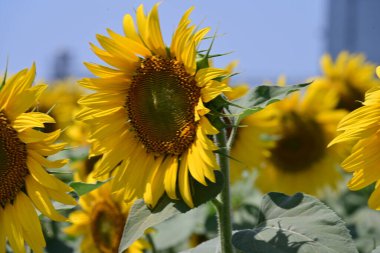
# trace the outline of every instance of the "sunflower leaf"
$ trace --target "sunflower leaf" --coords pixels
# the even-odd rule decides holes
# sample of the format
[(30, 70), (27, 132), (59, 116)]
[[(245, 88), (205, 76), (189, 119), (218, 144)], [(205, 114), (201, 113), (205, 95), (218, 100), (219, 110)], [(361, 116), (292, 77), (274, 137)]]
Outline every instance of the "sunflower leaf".
[(119, 252), (123, 252), (135, 241), (140, 238), (144, 234), (145, 230), (158, 224), (176, 215), (181, 213), (174, 205), (174, 203), (170, 203), (163, 208), (159, 212), (155, 212), (149, 209), (146, 205), (142, 199), (137, 199), (134, 203), (129, 212), (128, 218), (124, 228), (124, 230), (119, 248)]
[(98, 181), (95, 183), (74, 182), (70, 182), (69, 185), (69, 186), (73, 188), (74, 190), (78, 195), (79, 196), (81, 196), (98, 188), (111, 179), (109, 179), (102, 181)]
[(261, 213), (258, 226), (252, 229), (241, 230), (235, 233), (232, 238), (232, 242), (235, 247), (243, 252), (249, 252), (262, 253), (266, 252), (283, 253), (289, 253), (293, 252), (302, 253), (316, 252), (323, 253), (335, 253), (339, 252), (354, 253), (358, 252), (349, 232), (344, 223), (331, 209), (317, 199), (313, 197), (299, 193), (289, 197), (281, 193), (270, 193), (263, 197), (261, 208)]
[(0, 85), (0, 91), (2, 89), (6, 82), (7, 75), (8, 71), (8, 61), (7, 59), (6, 67), (3, 79)]
[(252, 89), (243, 97), (234, 101), (235, 102), (230, 104), (234, 105), (230, 109), (233, 114), (237, 115), (237, 124), (243, 119), (251, 114), (263, 109), (270, 104), (281, 100), (291, 93), (299, 90), (309, 85), (311, 83), (304, 83), (302, 84), (292, 85), (281, 87), (282, 86), (277, 86), (263, 85), (255, 87)]

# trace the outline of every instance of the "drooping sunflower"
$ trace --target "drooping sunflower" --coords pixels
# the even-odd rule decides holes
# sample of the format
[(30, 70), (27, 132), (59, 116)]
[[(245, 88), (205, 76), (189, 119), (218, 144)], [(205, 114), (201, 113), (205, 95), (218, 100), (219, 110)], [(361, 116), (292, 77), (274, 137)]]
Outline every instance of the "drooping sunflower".
[[(322, 90), (313, 84), (308, 87), (304, 95), (299, 92), (293, 93), (283, 100), (270, 105), (260, 112), (262, 118), (272, 121), (272, 126), (262, 132), (269, 141), (268, 148), (262, 151), (266, 158), (255, 164), (258, 168), (257, 185), (263, 192), (276, 191), (292, 194), (299, 191), (316, 195), (325, 187), (335, 187), (341, 176), (337, 167), (345, 151), (344, 146), (339, 145), (331, 149), (326, 149), (327, 144), (335, 137), (335, 129), (340, 119), (346, 114), (345, 110), (339, 110), (335, 108), (338, 99), (335, 92), (328, 90)], [(242, 142), (253, 133), (248, 129), (239, 133)], [(245, 152), (252, 154), (247, 144)]]
[[(341, 142), (350, 143), (354, 143), (351, 154), (345, 158), (341, 165), (347, 172), (352, 172), (353, 176), (348, 185), (349, 189), (354, 190), (359, 190), (375, 182), (376, 182), (375, 190), (374, 191), (369, 199), (368, 204), (372, 209), (380, 210), (380, 190), (379, 186), (380, 178), (378, 167), (380, 163), (380, 157), (379, 153), (380, 141), (380, 86), (376, 86), (369, 90), (366, 94), (363, 106), (346, 115), (339, 124), (337, 130), (341, 132), (329, 145), (333, 147)], [(377, 74), (380, 78), (380, 69), (378, 66), (377, 70)]]
[(63, 160), (50, 161), (46, 157), (56, 153), (64, 148), (64, 143), (54, 144), (60, 134), (60, 129), (47, 134), (41, 131), (44, 127), (44, 123), (54, 123), (54, 119), (43, 113), (29, 110), (37, 104), (37, 100), (45, 89), (47, 85), (40, 85), (32, 86), (35, 76), (35, 64), (30, 70), (24, 69), (5, 81), (0, 91), (0, 225), (0, 252), (4, 252), (7, 240), (15, 252), (25, 252), (25, 241), (36, 252), (43, 252), (45, 242), (36, 209), (43, 214), (56, 221), (63, 221), (68, 220), (56, 211), (51, 202), (53, 200), (72, 205), (76, 204), (75, 200), (65, 193), (72, 189), (47, 172), (47, 168), (59, 168), (67, 162)]
[(104, 66), (86, 62), (88, 69), (99, 78), (87, 78), (81, 81), (82, 86), (95, 90), (96, 92), (83, 98), (78, 102), (85, 107), (77, 117), (90, 125), (92, 139), (97, 145), (92, 154), (103, 154), (95, 176), (107, 174), (119, 164), (115, 172), (114, 192), (123, 192), (126, 199), (143, 198), (148, 205), (155, 206), (160, 197), (165, 193), (172, 199), (182, 198), (190, 207), (194, 206), (191, 191), (190, 177), (204, 185), (215, 181), (214, 170), (219, 170), (213, 152), (217, 148), (208, 136), (217, 134), (218, 130), (212, 125), (206, 116), (210, 111), (205, 105), (224, 91), (229, 90), (227, 86), (215, 79), (226, 74), (225, 70), (208, 67), (203, 64), (197, 64), (197, 49), (200, 42), (208, 32), (209, 28), (196, 30), (189, 19), (192, 8), (186, 11), (173, 35), (170, 47), (165, 46), (161, 33), (158, 14), (157, 3), (146, 17), (142, 4), (137, 9), (137, 30), (131, 15), (125, 15), (123, 24), (124, 36), (108, 30), (109, 36), (96, 35), (103, 50), (92, 44), (92, 48), (96, 55), (111, 66)]
[(340, 109), (344, 109), (351, 111), (361, 106), (361, 103), (364, 99), (365, 92), (375, 86), (380, 85), (380, 81), (375, 77), (375, 65), (367, 61), (363, 54), (350, 54), (344, 50), (338, 56), (334, 62), (330, 55), (326, 54), (321, 58), (321, 67), (323, 75), (315, 80), (315, 83), (319, 83), (319, 85), (324, 86), (323, 89), (333, 89), (338, 94), (339, 100), (336, 106)]
[(84, 145), (89, 144), (86, 142), (87, 138), (87, 128), (83, 123), (75, 120), (73, 115), (78, 112), (80, 107), (77, 102), (84, 93), (84, 89), (76, 84), (75, 79), (66, 79), (51, 83), (45, 91), (45, 95), (39, 99), (38, 107), (38, 111), (43, 112), (48, 112), (50, 116), (54, 118), (56, 123), (46, 124), (46, 131), (53, 131), (57, 129), (63, 129), (60, 139), (68, 143), (73, 146)]
[[(117, 253), (123, 232), (125, 223), (132, 203), (127, 203), (120, 199), (116, 199), (114, 195), (111, 194), (111, 182), (108, 182), (95, 190), (81, 197), (79, 203), (81, 209), (73, 212), (69, 215), (69, 220), (72, 224), (64, 229), (64, 232), (72, 236), (79, 236), (83, 237), (81, 242), (80, 249), (82, 253)], [(124, 253), (142, 253), (150, 247), (148, 242), (142, 239), (139, 239), (130, 246)]]

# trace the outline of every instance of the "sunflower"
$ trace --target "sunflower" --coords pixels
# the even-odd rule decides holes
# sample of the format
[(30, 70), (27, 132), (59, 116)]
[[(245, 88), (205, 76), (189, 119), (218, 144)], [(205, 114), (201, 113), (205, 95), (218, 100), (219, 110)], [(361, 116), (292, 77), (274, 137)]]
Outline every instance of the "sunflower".
[(5, 81), (0, 91), (0, 202), (0, 252), (4, 252), (7, 240), (15, 252), (25, 252), (24, 242), (30, 245), (34, 252), (43, 252), (42, 248), (46, 245), (35, 207), (43, 214), (56, 221), (63, 221), (67, 219), (57, 212), (50, 201), (55, 200), (65, 204), (76, 205), (75, 200), (65, 193), (72, 189), (47, 172), (46, 168), (59, 168), (67, 162), (63, 160), (50, 161), (46, 157), (56, 153), (64, 148), (64, 143), (54, 144), (60, 134), (60, 129), (47, 134), (42, 131), (45, 123), (54, 123), (53, 119), (49, 116), (40, 112), (30, 112), (30, 108), (36, 105), (36, 101), (47, 86), (41, 85), (32, 86), (35, 76), (35, 64), (30, 70), (24, 69)]
[(61, 139), (73, 146), (84, 145), (88, 144), (87, 139), (88, 130), (83, 122), (75, 121), (73, 115), (79, 111), (79, 106), (77, 102), (84, 93), (84, 89), (77, 85), (76, 86), (76, 81), (72, 79), (67, 79), (54, 82), (46, 89), (45, 96), (41, 97), (38, 104), (38, 111), (47, 113), (55, 119), (55, 123), (46, 124), (46, 132), (53, 131), (57, 129), (64, 129), (60, 138)]
[(71, 164), (71, 168), (73, 172), (73, 176), (75, 181), (86, 182), (89, 176), (94, 170), (95, 166), (97, 166), (97, 162), (101, 159), (101, 155), (97, 155), (99, 156), (86, 157), (88, 158), (78, 160)]
[[(117, 253), (123, 232), (125, 223), (132, 203), (126, 203), (121, 200), (115, 199), (115, 196), (111, 194), (111, 182), (108, 182), (99, 188), (81, 197), (79, 203), (81, 210), (76, 210), (70, 214), (69, 219), (72, 225), (63, 229), (65, 233), (72, 236), (83, 236), (80, 248), (81, 253)], [(142, 239), (139, 239), (130, 246), (125, 253), (143, 253), (145, 249), (149, 249), (149, 243)], [(87, 182), (91, 182), (90, 178)]]
[(210, 111), (205, 104), (230, 88), (217, 80), (226, 74), (226, 70), (208, 67), (203, 64), (197, 64), (197, 47), (210, 28), (196, 30), (189, 19), (192, 9), (186, 11), (173, 35), (170, 47), (165, 46), (161, 33), (158, 15), (157, 3), (146, 17), (142, 4), (136, 10), (138, 31), (131, 16), (126, 14), (123, 25), (124, 36), (108, 30), (109, 36), (97, 35), (98, 41), (104, 49), (91, 45), (95, 54), (111, 66), (104, 66), (92, 63), (86, 63), (87, 68), (99, 78), (86, 78), (81, 81), (82, 86), (95, 90), (93, 94), (86, 96), (79, 101), (84, 107), (77, 117), (90, 125), (91, 139), (97, 146), (92, 148), (92, 155), (104, 154), (95, 173), (96, 177), (106, 174), (120, 164), (115, 171), (115, 181), (113, 192), (124, 195), (126, 200), (143, 197), (147, 205), (154, 206), (165, 192), (172, 199), (182, 198), (190, 208), (194, 206), (191, 191), (191, 178), (206, 186), (211, 182), (215, 182), (214, 170), (219, 170), (213, 151), (218, 149), (209, 137), (216, 134), (218, 130), (210, 122), (206, 116)]
[(340, 109), (344, 109), (351, 111), (361, 106), (361, 103), (364, 99), (365, 92), (371, 88), (380, 84), (380, 81), (375, 76), (375, 65), (372, 64), (366, 61), (365, 56), (361, 54), (350, 54), (344, 50), (338, 56), (335, 62), (332, 59), (330, 55), (326, 54), (321, 59), (321, 65), (323, 76), (316, 79), (315, 82), (322, 86), (326, 86), (322, 89), (333, 89), (339, 95), (339, 100), (336, 106)]
[[(341, 177), (337, 167), (344, 153), (344, 148), (340, 144), (333, 149), (326, 149), (327, 144), (335, 137), (335, 129), (339, 121), (345, 114), (345, 110), (334, 109), (338, 100), (335, 93), (330, 90), (323, 90), (312, 84), (302, 96), (300, 92), (293, 93), (283, 100), (270, 105), (261, 111), (260, 117), (272, 125), (260, 133), (266, 137), (268, 147), (259, 153), (265, 158), (254, 164), (249, 164), (249, 156), (245, 156), (249, 165), (258, 167), (257, 185), (263, 192), (276, 191), (292, 194), (299, 191), (311, 194), (316, 194), (325, 187), (335, 187), (337, 182)], [(241, 143), (250, 138), (259, 134), (257, 128), (251, 127), (238, 132)], [(254, 156), (254, 152), (258, 152), (252, 144), (247, 143), (241, 151)], [(246, 124), (250, 125), (250, 121), (259, 115), (254, 115), (247, 118)]]
[[(378, 210), (380, 210), (380, 187), (379, 189), (380, 176), (378, 168), (380, 161), (379, 149), (380, 145), (380, 127), (380, 85), (369, 90), (366, 94), (363, 106), (346, 115), (339, 124), (337, 130), (341, 132), (329, 145), (334, 147), (337, 143), (345, 142), (350, 144), (354, 143), (351, 153), (342, 163), (341, 166), (348, 172), (352, 172), (353, 176), (348, 185), (349, 189), (354, 190), (359, 190), (375, 182), (376, 182), (375, 190), (370, 197), (368, 203), (371, 208)], [(380, 78), (380, 69), (378, 66), (377, 70), (377, 74)]]

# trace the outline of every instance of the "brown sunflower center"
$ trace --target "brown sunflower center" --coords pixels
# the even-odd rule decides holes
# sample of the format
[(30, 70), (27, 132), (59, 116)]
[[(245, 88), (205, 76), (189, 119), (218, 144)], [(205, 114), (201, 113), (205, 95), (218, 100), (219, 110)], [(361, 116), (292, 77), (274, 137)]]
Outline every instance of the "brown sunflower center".
[(17, 132), (11, 125), (9, 121), (4, 113), (0, 111), (0, 205), (4, 207), (8, 202), (12, 202), (15, 198), (18, 192), (24, 187), (25, 177), (29, 173), (26, 162), (27, 158), (27, 153), (26, 146), (18, 137)]
[(271, 150), (271, 160), (276, 167), (286, 172), (293, 173), (306, 170), (312, 165), (323, 157), (326, 146), (325, 136), (321, 127), (315, 120), (299, 115), (295, 112), (291, 112), (283, 117), (282, 122), (281, 120), (282, 133), (281, 137), (276, 142), (276, 147)]
[(144, 145), (149, 152), (154, 152), (164, 154), (178, 155), (183, 153), (194, 141), (196, 134), (196, 123), (194, 119), (194, 108), (197, 104), (200, 97), (200, 89), (196, 84), (194, 77), (188, 74), (183, 65), (174, 59), (165, 59), (157, 57), (151, 57), (142, 61), (133, 78), (128, 93), (126, 105), (130, 122), (136, 132), (136, 136)]
[(364, 101), (364, 92), (362, 92), (357, 88), (349, 81), (347, 80), (348, 81), (344, 81), (344, 85), (345, 89), (343, 93), (343, 90), (340, 95), (337, 107), (339, 109), (345, 109), (349, 111), (352, 111), (358, 108), (362, 105), (359, 101)]
[(125, 218), (121, 211), (119, 206), (115, 203), (109, 200), (103, 200), (105, 201), (99, 202), (95, 205), (91, 215), (91, 229), (93, 240), (98, 250), (103, 253), (117, 253), (124, 228)]

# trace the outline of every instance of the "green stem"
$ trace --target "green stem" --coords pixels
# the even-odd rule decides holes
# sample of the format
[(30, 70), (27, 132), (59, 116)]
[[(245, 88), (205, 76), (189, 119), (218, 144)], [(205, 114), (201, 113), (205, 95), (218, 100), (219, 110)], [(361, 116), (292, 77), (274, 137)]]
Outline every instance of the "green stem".
[(146, 237), (151, 247), (151, 252), (153, 253), (157, 253), (157, 252), (152, 236), (148, 233), (146, 233)]
[(229, 163), (229, 149), (227, 146), (225, 129), (222, 129), (216, 138), (219, 149), (219, 153), (218, 157), (219, 165), (223, 174), (225, 179), (224, 186), (221, 193), (221, 201), (213, 201), (218, 213), (219, 226), (219, 230), (221, 243), (222, 253), (233, 253), (234, 251), (232, 244), (232, 222), (231, 213), (230, 186)]

